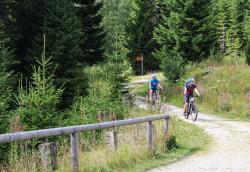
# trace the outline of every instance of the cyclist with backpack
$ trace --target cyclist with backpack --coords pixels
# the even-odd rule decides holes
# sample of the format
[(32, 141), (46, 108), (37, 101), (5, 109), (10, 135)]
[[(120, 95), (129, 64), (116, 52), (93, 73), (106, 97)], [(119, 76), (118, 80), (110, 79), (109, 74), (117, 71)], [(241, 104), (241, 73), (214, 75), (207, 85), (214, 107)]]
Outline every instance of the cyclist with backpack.
[(153, 73), (152, 78), (149, 82), (149, 100), (153, 100), (152, 99), (153, 92), (154, 93), (159, 89), (157, 88), (163, 89), (163, 88), (160, 84), (160, 82), (157, 78), (156, 74), (154, 74)]
[(195, 83), (195, 79), (193, 78), (189, 78), (186, 82), (184, 88), (184, 103), (185, 101), (184, 108), (184, 115), (186, 114), (189, 101), (190, 97), (192, 97), (194, 92), (196, 93), (199, 98), (200, 94)]

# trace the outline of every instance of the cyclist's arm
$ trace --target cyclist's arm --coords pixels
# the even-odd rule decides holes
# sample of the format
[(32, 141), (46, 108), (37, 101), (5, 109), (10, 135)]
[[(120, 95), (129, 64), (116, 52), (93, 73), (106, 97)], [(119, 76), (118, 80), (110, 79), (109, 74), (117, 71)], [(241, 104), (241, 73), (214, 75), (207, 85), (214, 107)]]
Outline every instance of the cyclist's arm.
[(185, 87), (184, 86), (184, 90), (183, 94), (186, 95), (187, 88)]
[(162, 91), (163, 88), (158, 82), (158, 89), (159, 87)]
[(151, 81), (149, 81), (148, 89), (150, 90), (151, 88)]
[(198, 90), (196, 89), (198, 88), (195, 88), (194, 91), (197, 95), (199, 98), (200, 94)]

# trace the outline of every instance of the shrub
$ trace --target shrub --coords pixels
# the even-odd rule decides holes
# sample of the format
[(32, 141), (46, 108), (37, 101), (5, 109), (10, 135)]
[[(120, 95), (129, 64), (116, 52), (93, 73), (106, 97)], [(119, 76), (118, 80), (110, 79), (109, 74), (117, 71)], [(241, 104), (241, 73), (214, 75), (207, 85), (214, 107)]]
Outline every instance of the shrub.
[(176, 140), (176, 136), (171, 135), (169, 139), (165, 142), (165, 150), (168, 151), (174, 150), (179, 148), (179, 145), (178, 145)]
[(161, 68), (163, 71), (165, 76), (169, 81), (174, 82), (178, 79), (180, 78), (180, 77), (184, 72), (184, 61), (180, 55), (178, 54), (168, 54), (167, 52), (163, 51), (163, 52), (161, 51), (159, 55), (163, 56), (162, 57)]
[(41, 61), (38, 62), (40, 66), (34, 69), (31, 80), (32, 80), (28, 89), (26, 90), (21, 87), (19, 92), (18, 103), (19, 107), (16, 111), (16, 114), (20, 115), (21, 121), (25, 128), (25, 130), (34, 130), (54, 127), (58, 126), (61, 117), (59, 112), (57, 112), (56, 108), (60, 100), (61, 95), (63, 90), (61, 89), (57, 89), (53, 84), (53, 75), (49, 74), (48, 70), (51, 64), (50, 60), (48, 60), (43, 56)]
[[(85, 69), (85, 75), (87, 78), (88, 87), (87, 92), (88, 92), (87, 96), (83, 97), (78, 97), (73, 105), (71, 109), (68, 113), (69, 115), (65, 121), (64, 125), (78, 125), (82, 124), (95, 123), (103, 121), (108, 121), (118, 119), (122, 119), (127, 111), (127, 108), (123, 106), (121, 99), (121, 95), (119, 91), (119, 86), (120, 82), (125, 78), (119, 75), (117, 70), (112, 68), (114, 64), (107, 64), (103, 66), (97, 66), (89, 67)], [(88, 140), (93, 137), (93, 133), (89, 132), (89, 133), (84, 132), (84, 138)]]

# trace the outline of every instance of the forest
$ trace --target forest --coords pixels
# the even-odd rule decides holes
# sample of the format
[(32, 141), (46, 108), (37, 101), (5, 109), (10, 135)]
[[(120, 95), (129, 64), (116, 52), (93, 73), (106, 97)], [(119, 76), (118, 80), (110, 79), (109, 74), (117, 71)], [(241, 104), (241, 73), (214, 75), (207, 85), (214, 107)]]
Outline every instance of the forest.
[[(244, 0), (38, 0), (0, 0), (0, 134), (11, 132), (25, 131), (98, 122), (100, 112), (104, 112), (107, 119), (121, 119), (126, 118), (129, 108), (123, 105), (122, 98), (122, 85), (131, 74), (140, 74), (140, 62), (135, 60), (138, 55), (143, 54), (144, 60), (144, 72), (163, 71), (169, 83), (174, 83), (183, 75), (191, 65), (210, 59), (217, 61), (224, 60), (250, 64), (250, 0)], [(18, 154), (17, 145), (0, 145), (0, 162), (7, 163), (11, 160), (10, 155)], [(35, 147), (39, 141), (37, 140), (28, 144)], [(91, 139), (92, 134), (86, 133), (86, 137)]]

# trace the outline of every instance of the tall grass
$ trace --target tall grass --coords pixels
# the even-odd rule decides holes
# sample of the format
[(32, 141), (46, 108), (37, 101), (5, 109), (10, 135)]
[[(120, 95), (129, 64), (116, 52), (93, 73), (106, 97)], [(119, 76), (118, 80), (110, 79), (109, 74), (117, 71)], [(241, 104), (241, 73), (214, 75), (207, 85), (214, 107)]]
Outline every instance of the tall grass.
[(197, 79), (198, 90), (202, 93), (202, 99), (197, 99), (200, 108), (204, 111), (220, 115), (227, 118), (236, 119), (250, 120), (250, 83), (248, 82), (250, 79), (250, 69), (247, 65), (241, 64), (225, 64), (201, 63), (203, 64), (193, 65), (190, 69), (182, 78), (179, 82), (171, 86), (164, 91), (164, 95), (167, 97), (167, 101), (176, 105), (181, 106), (183, 103), (182, 88), (184, 84), (186, 78), (193, 76)]
[[(170, 119), (170, 129), (168, 137), (163, 137), (163, 121), (154, 122), (155, 129), (154, 130), (155, 135), (154, 140), (155, 144), (155, 148), (153, 152), (148, 151), (147, 143), (145, 135), (146, 124), (134, 125), (117, 128), (119, 142), (117, 151), (112, 151), (105, 143), (96, 145), (94, 144), (81, 142), (79, 145), (80, 171), (89, 172), (100, 172), (123, 171), (142, 171), (163, 164), (170, 162), (185, 155), (189, 154), (202, 149), (209, 140), (202, 130), (197, 127), (182, 122), (174, 118)], [(37, 151), (34, 150), (32, 153), (28, 153), (23, 155), (9, 166), (4, 168), (1, 168), (0, 171), (11, 171), (16, 172), (21, 170), (25, 172), (31, 172), (40, 171), (41, 163)], [(70, 150), (67, 144), (60, 144), (58, 152), (58, 165), (59, 167), (57, 171), (71, 171), (71, 167)], [(133, 117), (147, 115), (149, 112), (136, 109), (132, 115)], [(173, 135), (177, 143), (171, 141), (173, 147), (166, 147), (166, 139), (173, 138)]]

